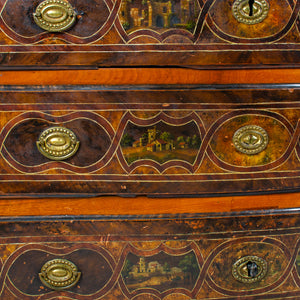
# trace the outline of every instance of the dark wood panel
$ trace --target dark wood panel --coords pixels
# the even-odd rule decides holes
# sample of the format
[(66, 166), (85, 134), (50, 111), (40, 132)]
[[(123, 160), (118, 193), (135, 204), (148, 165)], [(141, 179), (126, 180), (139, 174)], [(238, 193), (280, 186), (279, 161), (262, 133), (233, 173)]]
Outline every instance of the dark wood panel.
[(74, 26), (63, 32), (49, 32), (41, 28), (35, 23), (33, 15), (41, 1), (26, 0), (20, 5), (18, 0), (1, 1), (0, 48), (0, 62), (3, 69), (13, 67), (22, 68), (30, 66), (37, 68), (46, 68), (50, 66), (60, 68), (66, 66), (79, 67), (116, 66), (189, 66), (189, 65), (212, 68), (261, 66), (272, 67), (283, 65), (294, 67), (298, 64), (299, 50), (299, 25), (297, 21), (300, 7), (300, 1), (279, 0), (273, 1), (260, 0), (262, 7), (266, 12), (265, 18), (256, 21), (255, 13), (247, 18), (255, 21), (248, 25), (240, 21), (234, 14), (234, 7), (239, 1), (211, 0), (172, 1), (164, 3), (152, 0), (146, 3), (140, 0), (133, 3), (126, 0), (108, 1), (98, 0), (69, 0), (70, 4), (77, 16)]
[[(21, 86), (3, 86), (1, 90), (3, 127), (1, 136), (2, 152), (0, 183), (3, 196), (42, 195), (78, 196), (83, 195), (150, 195), (154, 196), (186, 195), (209, 195), (239, 193), (261, 193), (297, 191), (299, 172), (299, 147), (298, 143), (299, 129), (298, 121), (300, 112), (298, 101), (300, 91), (298, 85), (252, 85), (150, 86)], [(63, 126), (75, 132), (81, 144), (77, 153), (72, 157), (62, 161), (52, 160), (43, 156), (37, 149), (36, 143), (41, 131), (52, 126)], [(255, 128), (254, 139), (252, 130), (243, 143), (250, 143), (265, 142), (257, 153), (245, 153), (235, 146), (234, 137), (239, 130), (248, 126)]]
[[(0, 243), (1, 271), (0, 280), (1, 290), (0, 299), (33, 299), (39, 297), (45, 299), (64, 297), (72, 299), (90, 299), (159, 298), (172, 297), (177, 300), (188, 299), (227, 299), (242, 298), (247, 300), (258, 299), (296, 299), (300, 298), (299, 249), (299, 210), (268, 211), (216, 214), (181, 215), (107, 216), (97, 217), (71, 216), (67, 217), (1, 218), (0, 222), (1, 236)], [(76, 265), (81, 273), (78, 284), (65, 290), (55, 291), (44, 286), (39, 277), (43, 264), (53, 259), (67, 259)], [(243, 275), (253, 281), (246, 282), (235, 276), (234, 271), (239, 260), (257, 260), (259, 273), (264, 268), (263, 274), (256, 279), (256, 275)]]

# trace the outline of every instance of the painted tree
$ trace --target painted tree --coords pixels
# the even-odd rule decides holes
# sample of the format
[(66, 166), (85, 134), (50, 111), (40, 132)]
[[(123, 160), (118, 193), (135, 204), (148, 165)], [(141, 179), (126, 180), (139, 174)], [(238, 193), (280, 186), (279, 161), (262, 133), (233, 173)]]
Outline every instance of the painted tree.
[(186, 143), (187, 143), (189, 147), (192, 147), (192, 139), (189, 135), (186, 139)]
[(179, 136), (178, 138), (177, 136), (177, 143), (185, 142), (184, 137), (183, 136)]
[(169, 132), (164, 132), (160, 135), (160, 139), (161, 139), (166, 142), (171, 142), (173, 139), (173, 137), (171, 133)]
[(122, 275), (125, 280), (129, 278), (130, 276), (130, 272), (132, 271), (133, 263), (128, 259), (126, 259), (122, 270)]
[(163, 269), (165, 273), (166, 273), (170, 272), (171, 268), (170, 270), (170, 266), (168, 262), (165, 262), (163, 266)]
[(163, 269), (167, 277), (168, 280), (170, 277), (170, 273), (171, 269), (169, 263), (167, 262), (165, 262), (163, 266)]
[(133, 136), (129, 135), (131, 134), (125, 133), (122, 138), (120, 143), (122, 147), (127, 147), (132, 146), (133, 140), (134, 142)]
[(181, 268), (185, 275), (185, 279), (186, 278), (193, 283), (199, 274), (200, 269), (196, 258), (193, 252), (189, 254), (184, 256), (184, 258), (180, 260), (180, 261), (178, 265), (180, 269)]
[(201, 143), (201, 140), (199, 136), (197, 135), (193, 135), (192, 139), (191, 144), (193, 148), (197, 148), (200, 147)]

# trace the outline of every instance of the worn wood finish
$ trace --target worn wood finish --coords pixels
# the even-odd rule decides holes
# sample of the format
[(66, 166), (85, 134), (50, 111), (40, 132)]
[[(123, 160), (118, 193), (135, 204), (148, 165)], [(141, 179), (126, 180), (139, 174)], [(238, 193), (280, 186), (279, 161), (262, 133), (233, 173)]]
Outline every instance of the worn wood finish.
[[(298, 189), (297, 181), (299, 164), (298, 159), (298, 105), (299, 89), (297, 85), (276, 86), (272, 85), (227, 87), (223, 85), (213, 86), (192, 86), (138, 86), (130, 88), (123, 86), (106, 87), (102, 86), (16, 87), (2, 87), (2, 153), (3, 157), (2, 166), (1, 188), (3, 196), (32, 195), (123, 195), (195, 195), (258, 192), (293, 191)], [(63, 162), (52, 161), (43, 157), (36, 148), (36, 142), (39, 135), (46, 127), (62, 126), (72, 130), (82, 143), (77, 154)], [(269, 140), (266, 148), (256, 155), (240, 153), (233, 145), (233, 136), (238, 129), (248, 125), (260, 126), (267, 131)]]
[(214, 212), (245, 211), (265, 209), (283, 209), (300, 207), (300, 193), (285, 193), (283, 194), (256, 195), (225, 197), (217, 197), (179, 198), (175, 197), (169, 198), (160, 198), (138, 197), (132, 198), (105, 196), (107, 197), (77, 198), (24, 198), (26, 197), (3, 199), (0, 200), (0, 216), (40, 216), (63, 215), (127, 215), (167, 214), (182, 213), (210, 213)]
[[(1, 163), (2, 170), (0, 186), (3, 196), (79, 195), (150, 195), (155, 196), (186, 195), (206, 195), (259, 192), (264, 193), (279, 191), (293, 192), (299, 189), (298, 181), (299, 171), (299, 146), (297, 142), (299, 134), (299, 116), (298, 101), (300, 90), (298, 85), (269, 85), (250, 86), (237, 85), (229, 88), (225, 85), (177, 86), (138, 86), (134, 87), (120, 86), (107, 87), (103, 86), (60, 86), (56, 87), (22, 86), (3, 86), (1, 91), (3, 128), (1, 138), (3, 159)], [(82, 143), (76, 155), (61, 162), (52, 161), (42, 156), (36, 148), (36, 141), (43, 130), (52, 126), (61, 126), (71, 129)], [(268, 142), (265, 149), (254, 155), (241, 153), (233, 144), (233, 136), (238, 129), (252, 125), (259, 126), (267, 132)]]
[(267, 66), (272, 67), (283, 65), (293, 67), (298, 64), (299, 50), (299, 26), (297, 22), (300, 6), (300, 2), (285, 0), (268, 1), (270, 8), (266, 18), (257, 24), (248, 25), (238, 21), (234, 16), (232, 11), (235, 1), (216, 0), (196, 1), (175, 1), (165, 4), (151, 0), (147, 4), (140, 0), (134, 3), (124, 0), (111, 1), (93, 0), (69, 0), (77, 15), (77, 19), (74, 26), (65, 32), (59, 33), (50, 33), (40, 28), (34, 21), (33, 14), (39, 4), (44, 1), (36, 0), (25, 0), (19, 6), (19, 0), (6, 0), (0, 2), (1, 19), (0, 30), (0, 60), (2, 69), (13, 67), (22, 68), (29, 66), (40, 68), (54, 67), (119, 66), (128, 66), (151, 65), (162, 66), (179, 65), (186, 66), (193, 65), (212, 68), (229, 67)]
[[(176, 300), (195, 299), (261, 299), (300, 299), (299, 236), (299, 211), (275, 211), (270, 210), (239, 214), (233, 213), (201, 215), (187, 215), (95, 217), (57, 217), (0, 219), (1, 241), (0, 253), (2, 270), (0, 278), (1, 290), (0, 298), (5, 300), (26, 299), (49, 299), (66, 297), (70, 299), (163, 299), (170, 296)], [(42, 285), (38, 275), (43, 265), (48, 261), (55, 258), (68, 259), (76, 265), (81, 273), (81, 277), (77, 285), (64, 291), (54, 291)], [(254, 256), (266, 262), (266, 271), (260, 279), (251, 283), (241, 282), (233, 277), (234, 264), (241, 258)]]
[[(300, 206), (299, 89), (299, 19), (300, 0), (272, 0), (267, 18), (255, 25), (245, 25), (236, 20), (232, 12), (234, 0), (149, 1), (105, 0), (69, 0), (78, 15), (74, 26), (62, 33), (47, 33), (35, 24), (32, 13), (43, 0), (0, 0), (0, 198), (0, 300), (77, 299), (88, 300), (105, 299), (163, 300), (225, 299), (229, 300), (300, 299), (300, 211), (295, 208)], [(41, 131), (52, 126), (64, 126), (75, 132), (80, 141), (80, 148), (75, 155), (62, 162), (50, 161), (37, 150), (36, 143)], [(56, 292), (43, 285), (38, 276), (44, 263), (55, 258), (65, 258), (76, 264), (82, 274), (79, 283), (66, 291)], [(240, 127), (255, 124), (267, 130), (269, 141), (267, 148), (255, 155), (243, 155), (233, 147), (232, 137)], [(234, 264), (245, 257), (247, 265), (260, 260), (266, 262), (266, 273), (255, 283), (243, 283), (234, 278)]]

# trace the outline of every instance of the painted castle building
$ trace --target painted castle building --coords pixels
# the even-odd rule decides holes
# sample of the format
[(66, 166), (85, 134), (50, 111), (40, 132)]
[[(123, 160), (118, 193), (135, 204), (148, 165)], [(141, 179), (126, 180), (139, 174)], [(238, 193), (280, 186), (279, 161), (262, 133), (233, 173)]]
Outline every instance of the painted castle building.
[(173, 267), (167, 272), (166, 272), (161, 264), (157, 261), (152, 261), (148, 263), (146, 261), (144, 257), (140, 257), (139, 262), (132, 267), (132, 271), (129, 273), (134, 277), (132, 278), (141, 277), (149, 277), (153, 275), (151, 274), (160, 274), (164, 275), (169, 272), (171, 276), (176, 276), (180, 275), (183, 276), (183, 273), (181, 269), (177, 267)]
[(158, 137), (158, 132), (155, 127), (151, 129), (148, 129), (147, 133), (147, 137), (148, 138), (142, 137), (138, 140), (133, 142), (132, 146), (136, 148), (145, 146), (148, 151), (150, 151), (154, 152), (167, 150), (168, 151), (174, 149), (174, 142), (172, 141), (167, 142), (159, 138)]
[(119, 15), (120, 21), (125, 30), (144, 27), (149, 28), (172, 28), (176, 27), (181, 28), (186, 28), (188, 24), (194, 23), (199, 12), (199, 6), (195, 0), (122, 0)]

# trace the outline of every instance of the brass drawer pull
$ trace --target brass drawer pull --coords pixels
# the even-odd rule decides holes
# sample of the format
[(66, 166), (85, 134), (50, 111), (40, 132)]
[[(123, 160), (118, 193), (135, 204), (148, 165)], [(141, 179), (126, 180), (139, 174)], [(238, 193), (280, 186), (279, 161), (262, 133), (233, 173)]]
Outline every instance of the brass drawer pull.
[(68, 158), (74, 155), (77, 151), (80, 143), (77, 139), (76, 135), (70, 130), (63, 127), (51, 127), (42, 132), (37, 143), (37, 147), (41, 154), (48, 158), (52, 160), (63, 160)]
[(233, 277), (237, 280), (244, 283), (252, 283), (260, 281), (266, 275), (267, 271), (267, 262), (263, 259), (259, 257), (255, 256), (245, 256), (240, 259), (234, 263), (232, 270)]
[(262, 127), (255, 125), (248, 125), (243, 127), (242, 127), (235, 132), (233, 138), (233, 144), (236, 149), (240, 152), (250, 155), (257, 154), (261, 152), (267, 147), (269, 138), (267, 133)]
[(39, 4), (36, 9), (35, 13), (33, 15), (35, 21), (38, 26), (47, 31), (52, 32), (61, 32), (66, 30), (70, 28), (74, 23), (76, 19), (76, 13), (72, 7), (67, 1), (63, 0), (46, 0)]
[(39, 273), (39, 277), (43, 284), (48, 287), (54, 290), (62, 290), (70, 288), (74, 286), (79, 281), (81, 274), (78, 270), (75, 264), (65, 259), (54, 259), (49, 261), (43, 265), (41, 269), (41, 273)]
[(233, 3), (232, 10), (233, 14), (237, 21), (248, 25), (256, 24), (261, 22), (268, 16), (269, 10), (269, 3), (265, 0), (237, 0)]

